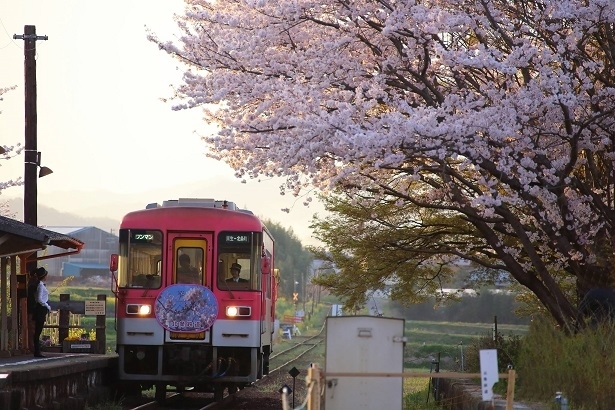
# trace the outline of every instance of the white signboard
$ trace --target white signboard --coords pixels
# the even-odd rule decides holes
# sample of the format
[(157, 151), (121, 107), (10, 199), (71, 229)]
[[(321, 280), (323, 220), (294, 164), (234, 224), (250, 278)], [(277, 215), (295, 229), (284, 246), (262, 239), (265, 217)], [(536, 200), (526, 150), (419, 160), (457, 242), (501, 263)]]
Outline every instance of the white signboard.
[(343, 316), (342, 305), (335, 304), (330, 308), (332, 309), (331, 316)]
[(106, 302), (103, 300), (95, 300), (87, 301), (86, 299), (85, 304), (85, 315), (105, 315), (106, 313)]
[(493, 393), (492, 389), (494, 384), (499, 381), (498, 366), (497, 353), (497, 349), (488, 349), (484, 350), (480, 350), (480, 361), (481, 381), (482, 401), (489, 401), (493, 399)]

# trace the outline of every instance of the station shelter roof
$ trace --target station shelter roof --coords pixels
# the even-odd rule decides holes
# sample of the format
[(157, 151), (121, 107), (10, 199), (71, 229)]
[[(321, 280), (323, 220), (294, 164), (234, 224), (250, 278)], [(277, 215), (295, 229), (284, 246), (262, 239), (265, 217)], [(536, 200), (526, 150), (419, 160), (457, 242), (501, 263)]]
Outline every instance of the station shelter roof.
[[(23, 313), (23, 308), (13, 308), (22, 304), (18, 298), (17, 257), (21, 260), (20, 271), (25, 272), (25, 263), (44, 259), (53, 258), (69, 254), (79, 253), (84, 246), (83, 242), (70, 236), (31, 225), (0, 215), (0, 274), (2, 278), (0, 282), (0, 294), (5, 295), (11, 294), (11, 311), (9, 316), (7, 298), (0, 298), (0, 344), (0, 354), (12, 351), (19, 351), (19, 334), (27, 330), (27, 326), (21, 326), (21, 330), (13, 325), (10, 332), (8, 327), (9, 317), (12, 324), (27, 323), (27, 319), (18, 320), (18, 312)], [(65, 250), (58, 253), (38, 256), (36, 252), (46, 250), (49, 247), (56, 247)], [(7, 292), (7, 284), (5, 280), (8, 272), (10, 279), (9, 284), (11, 293)]]
[[(49, 246), (53, 246), (68, 250), (72, 249), (77, 252), (83, 247), (84, 243), (79, 240), (64, 234), (30, 225), (7, 217), (0, 216), (0, 257), (4, 257), (16, 255), (32, 254), (37, 251), (46, 249)], [(62, 254), (57, 254), (53, 256), (62, 256)]]

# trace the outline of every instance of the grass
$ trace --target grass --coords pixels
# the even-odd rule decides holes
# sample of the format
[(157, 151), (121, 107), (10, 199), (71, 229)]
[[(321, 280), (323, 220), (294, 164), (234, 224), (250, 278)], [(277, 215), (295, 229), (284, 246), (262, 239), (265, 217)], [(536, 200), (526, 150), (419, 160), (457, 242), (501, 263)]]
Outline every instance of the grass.
[(532, 324), (528, 336), (524, 338), (520, 353), (519, 374), (519, 396), (531, 400), (553, 401), (554, 392), (561, 391), (569, 402), (569, 410), (611, 410), (615, 401), (615, 392), (613, 388), (615, 373), (615, 323), (609, 322), (571, 334), (567, 333), (545, 321), (537, 321)]
[[(464, 362), (467, 358), (468, 349), (480, 339), (492, 334), (492, 325), (488, 323), (470, 323), (423, 321), (413, 321), (407, 320), (405, 326), (405, 334), (408, 340), (405, 349), (405, 368), (430, 369), (433, 361), (439, 357), (442, 370), (462, 370), (462, 353)], [(528, 327), (520, 325), (505, 325), (499, 324), (498, 333), (506, 333), (518, 335), (525, 335), (528, 331)], [(463, 368), (466, 369), (465, 362)]]
[[(413, 342), (421, 343), (436, 340), (441, 344), (457, 345), (461, 342), (467, 344), (478, 336), (483, 336), (492, 332), (493, 325), (489, 323), (442, 322), (428, 321), (406, 321), (405, 331), (406, 335), (412, 338)], [(528, 326), (518, 325), (504, 325), (500, 324), (497, 332), (502, 333), (527, 334)]]
[[(106, 353), (114, 353), (116, 348), (117, 337), (117, 333), (115, 327), (115, 318), (107, 316), (105, 322), (106, 330), (105, 334), (106, 340)], [(96, 317), (92, 316), (83, 316), (81, 322), (85, 329), (95, 329), (96, 321)]]
[(403, 409), (422, 410), (439, 410), (442, 408), (435, 404), (431, 390), (429, 386), (429, 379), (417, 378), (405, 378), (403, 385), (404, 394), (403, 399)]

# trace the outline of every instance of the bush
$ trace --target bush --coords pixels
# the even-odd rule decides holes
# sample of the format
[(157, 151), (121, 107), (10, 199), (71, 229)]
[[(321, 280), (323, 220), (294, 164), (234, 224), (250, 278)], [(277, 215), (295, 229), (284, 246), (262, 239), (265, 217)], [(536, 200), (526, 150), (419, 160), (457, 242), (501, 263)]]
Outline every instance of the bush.
[(519, 384), (518, 395), (524, 398), (545, 401), (552, 401), (556, 391), (561, 391), (568, 400), (572, 408), (579, 410), (611, 410), (615, 401), (615, 392), (613, 388), (615, 377), (615, 323), (607, 322), (592, 328), (587, 328), (574, 334), (567, 333), (545, 320), (532, 322), (529, 332), (523, 340), (519, 358)]

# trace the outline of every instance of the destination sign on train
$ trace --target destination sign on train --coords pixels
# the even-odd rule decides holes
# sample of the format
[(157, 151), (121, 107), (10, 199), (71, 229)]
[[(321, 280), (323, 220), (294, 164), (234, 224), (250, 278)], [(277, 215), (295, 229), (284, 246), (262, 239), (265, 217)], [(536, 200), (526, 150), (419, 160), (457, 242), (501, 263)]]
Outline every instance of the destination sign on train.
[(132, 230), (130, 233), (131, 241), (141, 243), (159, 243), (161, 235), (159, 231), (149, 230)]
[(247, 233), (228, 233), (223, 235), (223, 238), (224, 242), (229, 243), (249, 243), (250, 241), (250, 235)]

